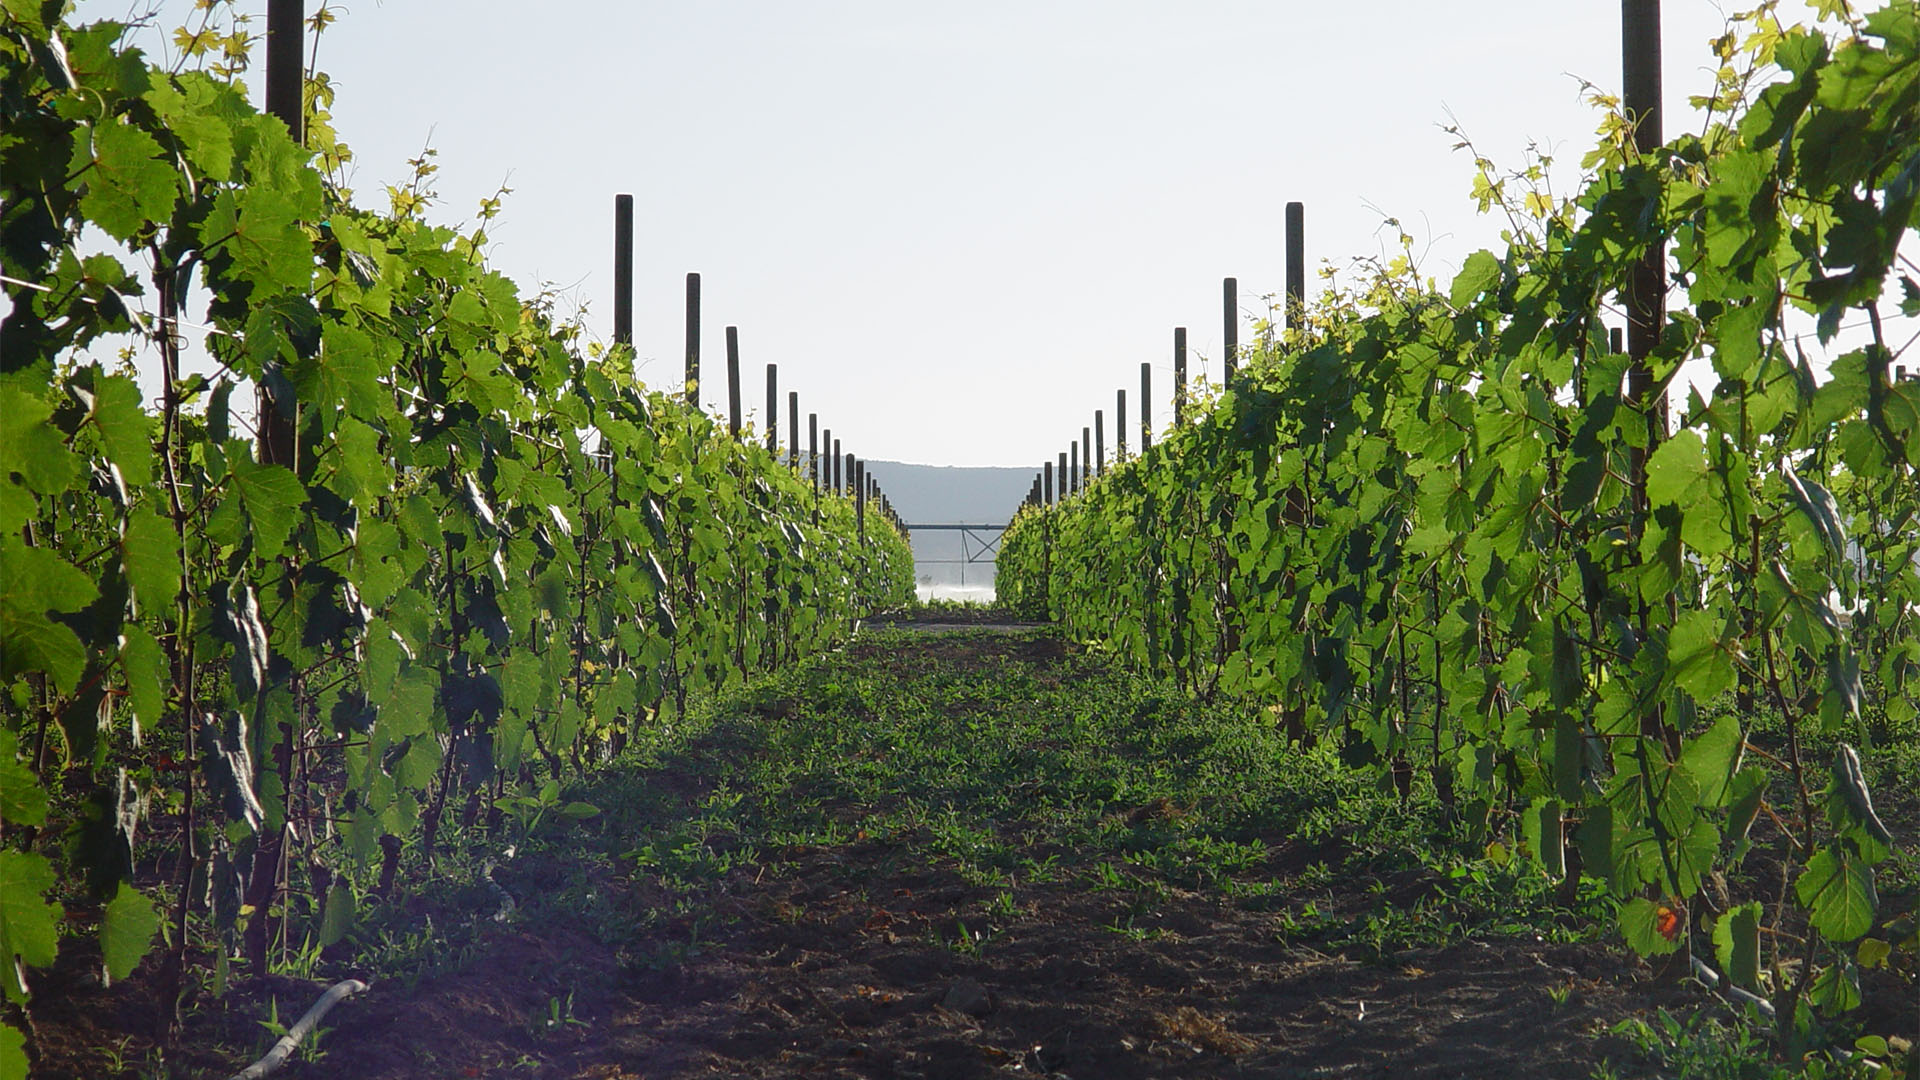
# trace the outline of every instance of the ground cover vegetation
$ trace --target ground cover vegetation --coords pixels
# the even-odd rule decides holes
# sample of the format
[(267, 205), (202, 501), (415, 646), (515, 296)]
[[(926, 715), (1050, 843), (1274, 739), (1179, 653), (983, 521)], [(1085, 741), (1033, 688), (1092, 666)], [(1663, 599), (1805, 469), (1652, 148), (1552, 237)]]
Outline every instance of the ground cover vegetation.
[[(7, 2), (0, 30), (0, 238), (11, 310), (0, 330), (0, 1055), (0, 1076), (21, 1076), (34, 1054), (35, 983), (58, 961), (118, 982), (137, 971), (163, 1031), (183, 1001), (301, 963), (356, 933), (372, 902), (405, 893), (458, 829), (590, 816), (591, 805), (557, 801), (557, 784), (645, 737), (695, 697), (843, 638), (861, 614), (911, 597), (911, 557), (903, 537), (874, 514), (860, 527), (849, 499), (820, 492), (766, 450), (633, 378), (631, 349), (590, 347), (545, 294), (529, 296), (485, 264), (486, 227), (501, 205), (490, 198), (469, 232), (432, 224), (431, 154), (379, 213), (356, 207), (338, 179), (350, 152), (328, 125), (329, 83), (309, 75), (305, 145), (249, 104), (241, 82), (256, 36), (223, 3), (200, 4), (168, 70), (127, 45), (122, 25), (66, 23), (64, 3)], [(287, 445), (279, 459), (256, 449), (252, 407), (233, 400), (248, 385), (270, 387)], [(190, 324), (205, 332), (212, 374), (183, 373), (181, 346)], [(117, 363), (89, 358), (104, 335), (134, 336)]]
[(337, 944), (266, 980), (248, 980), (191, 1011), (180, 1041), (162, 1048), (138, 1024), (139, 978), (54, 1000), (38, 1016), (62, 1076), (228, 1075), (328, 981), (355, 975), (372, 989), (336, 1012), (288, 1070), (292, 1077), (514, 1076), (627, 1080), (671, 1076), (972, 1077), (994, 1075), (1157, 1077), (1273, 1075), (1770, 1077), (1782, 1074), (1762, 1026), (1738, 1013), (1698, 1016), (1699, 990), (1655, 981), (1599, 937), (1594, 886), (1570, 898), (1533, 863), (1447, 811), (1429, 788), (1403, 797), (1329, 744), (1302, 746), (1272, 712), (1239, 700), (1205, 701), (1044, 630), (930, 632), (878, 631), (695, 704), (683, 720), (638, 733), (618, 761), (562, 783), (548, 802), (598, 807), (590, 819), (517, 812), (500, 829), (453, 830), (433, 880), (368, 908)]
[[(1820, 2), (1814, 26), (1784, 26), (1771, 2), (1738, 16), (1714, 46), (1719, 73), (1704, 129), (1642, 153), (1615, 102), (1595, 94), (1606, 121), (1578, 193), (1556, 199), (1538, 162), (1504, 177), (1482, 160), (1474, 196), (1510, 220), (1504, 252), (1478, 251), (1444, 290), (1401, 257), (1356, 287), (1330, 289), (1300, 329), (1266, 333), (1230, 384), (1150, 448), (1054, 507), (1025, 509), (1005, 537), (997, 573), (1001, 597), (1196, 693), (1272, 702), (1296, 739), (1336, 746), (1409, 796), (1426, 791), (1461, 819), (1516, 842), (1571, 895), (1603, 888), (1617, 933), (1641, 956), (1662, 957), (1761, 999), (1791, 1060), (1872, 993), (1893, 995), (1911, 1031), (1917, 965), (1912, 864), (1873, 802), (1912, 772), (1920, 682), (1920, 380), (1897, 378), (1890, 319), (1920, 315), (1920, 267), (1900, 247), (1913, 231), (1920, 164), (1920, 5), (1897, 1), (1871, 14)], [(1605, 325), (1636, 263), (1657, 243), (1671, 252), (1669, 311), (1639, 381)], [(1712, 391), (1665, 401), (1683, 362), (1710, 362)], [(1809, 338), (1859, 341), (1817, 375), (1801, 346)]]

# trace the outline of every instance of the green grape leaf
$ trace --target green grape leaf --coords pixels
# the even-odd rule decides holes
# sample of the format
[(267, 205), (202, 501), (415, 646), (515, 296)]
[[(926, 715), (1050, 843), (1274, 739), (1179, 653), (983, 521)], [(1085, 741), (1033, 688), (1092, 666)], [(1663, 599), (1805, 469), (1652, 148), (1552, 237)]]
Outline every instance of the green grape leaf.
[(1536, 799), (1525, 823), (1525, 837), (1531, 852), (1549, 877), (1558, 878), (1565, 874), (1563, 820), (1563, 806), (1557, 799)]
[(244, 188), (225, 188), (218, 193), (202, 229), (203, 242), (230, 254), (241, 277), (267, 294), (306, 289), (312, 281), (314, 263), (311, 242), (297, 223), (302, 202), (281, 187), (255, 185)]
[(1711, 870), (1720, 847), (1721, 835), (1715, 824), (1704, 816), (1696, 815), (1688, 828), (1671, 850), (1681, 896), (1690, 897), (1697, 893), (1701, 883)]
[(334, 460), (337, 468), (335, 486), (339, 493), (353, 501), (357, 506), (370, 511), (375, 508), (377, 500), (390, 493), (393, 477), (391, 466), (380, 449), (380, 435), (375, 429), (362, 421), (349, 416), (341, 418), (335, 434), (339, 451)]
[(56, 494), (66, 490), (78, 472), (78, 459), (67, 447), (58, 430), (48, 423), (53, 410), (45, 401), (8, 386), (0, 386), (0, 469), (19, 477), (28, 489), (41, 494)]
[(0, 534), (17, 533), (37, 513), (37, 500), (31, 492), (8, 479), (0, 478)]
[(1809, 859), (1805, 868), (1795, 883), (1796, 894), (1808, 911), (1813, 924), (1826, 938), (1837, 943), (1850, 942), (1862, 936), (1871, 928), (1873, 916), (1878, 904), (1872, 869), (1842, 845), (1822, 849)]
[(1863, 969), (1871, 969), (1884, 966), (1893, 953), (1893, 945), (1886, 941), (1874, 938), (1862, 938), (1856, 952), (1856, 961)]
[(41, 0), (5, 0), (4, 9), (7, 15), (18, 22), (36, 40), (44, 39), (47, 31), (47, 27), (43, 17)]
[(1500, 260), (1489, 251), (1479, 250), (1468, 256), (1452, 284), (1449, 298), (1454, 308), (1466, 308), (1482, 293), (1499, 282), (1502, 271)]
[(1851, 745), (1843, 742), (1837, 747), (1832, 769), (1833, 777), (1826, 798), (1829, 819), (1837, 829), (1858, 828), (1863, 835), (1862, 853), (1869, 863), (1885, 857), (1885, 852), (1871, 853), (1867, 840), (1884, 848), (1893, 845), (1893, 838), (1873, 807), (1870, 791), (1857, 753)]
[(571, 606), (570, 599), (571, 585), (570, 576), (564, 566), (555, 564), (535, 578), (534, 587), (539, 599), (540, 606), (551, 615), (564, 618)]
[(429, 500), (417, 494), (408, 496), (398, 507), (397, 521), (408, 540), (417, 545), (432, 547), (438, 547), (444, 542), (444, 536), (439, 515)]
[(1724, 714), (1705, 732), (1685, 745), (1682, 750), (1681, 763), (1699, 788), (1699, 806), (1714, 808), (1724, 805), (1728, 798), (1732, 779), (1739, 769), (1743, 740), (1738, 720), (1729, 714)]
[(504, 706), (503, 690), (497, 678), (487, 671), (474, 675), (448, 675), (442, 684), (443, 705), (449, 722), (456, 730), (465, 729), (477, 715), (489, 724), (497, 720)]
[(357, 922), (357, 900), (350, 884), (340, 881), (333, 885), (327, 893), (324, 913), (318, 939), (323, 948), (337, 943), (345, 938), (353, 929)]
[(72, 693), (86, 664), (86, 650), (72, 628), (49, 619), (46, 613), (79, 611), (98, 597), (98, 589), (86, 576), (50, 551), (23, 545), (15, 536), (0, 537), (0, 564), (6, 571), (0, 575), (0, 677), (9, 678), (33, 670), (47, 673), (58, 693)]
[(1557, 706), (1565, 707), (1573, 705), (1584, 697), (1586, 685), (1578, 646), (1562, 621), (1556, 620), (1553, 625), (1551, 664), (1549, 683), (1551, 701)]
[(1833, 708), (1847, 715), (1856, 717), (1861, 713), (1864, 691), (1861, 679), (1859, 655), (1841, 641), (1829, 654), (1826, 665), (1828, 679), (1825, 705), (1830, 703)]
[(379, 383), (380, 368), (379, 349), (373, 338), (361, 329), (337, 323), (328, 323), (323, 330), (322, 346), (316, 355), (297, 364), (292, 379), (302, 399), (318, 398), (340, 403), (348, 413), (366, 419), (374, 419), (391, 410), (391, 401)]
[(532, 712), (540, 703), (542, 684), (539, 668), (539, 658), (533, 652), (517, 651), (508, 657), (498, 670), (504, 708), (513, 713), (525, 715)]
[(45, 672), (58, 693), (65, 695), (73, 692), (85, 667), (87, 654), (79, 638), (65, 625), (53, 622), (42, 615), (0, 604), (0, 679), (10, 679), (26, 672)]
[(51, 966), (57, 952), (59, 907), (44, 900), (45, 894), (55, 886), (55, 873), (47, 860), (38, 854), (0, 850), (0, 985), (9, 1000), (22, 1005), (28, 998), (23, 968)]
[(285, 550), (301, 511), (307, 500), (306, 491), (292, 471), (280, 465), (259, 465), (241, 455), (229, 460), (232, 485), (253, 526), (252, 535), (256, 552), (263, 558), (274, 558)]
[(137, 607), (142, 614), (150, 616), (169, 611), (179, 594), (181, 575), (181, 554), (176, 533), (167, 522), (144, 508), (135, 508), (128, 513), (120, 545), (127, 579), (132, 586)]
[(1732, 984), (1751, 990), (1758, 989), (1759, 959), (1759, 936), (1762, 908), (1758, 902), (1750, 902), (1735, 907), (1721, 915), (1715, 922), (1713, 941), (1716, 959), (1722, 971)]
[(139, 727), (157, 729), (160, 723), (169, 685), (167, 660), (155, 638), (140, 625), (128, 623), (122, 630), (123, 641), (120, 656), (128, 698), (135, 724), (135, 745), (139, 744)]
[(85, 189), (80, 205), (87, 218), (116, 240), (132, 241), (149, 223), (169, 220), (178, 194), (178, 175), (153, 136), (115, 117), (87, 128), (90, 137), (76, 140), (72, 172)]
[(1607, 737), (1620, 737), (1635, 734), (1639, 729), (1639, 711), (1631, 688), (1618, 681), (1611, 681), (1601, 686), (1599, 698), (1594, 707), (1593, 721), (1597, 734)]
[(1823, 1013), (1844, 1013), (1857, 1008), (1861, 1002), (1861, 990), (1857, 968), (1843, 955), (1835, 962), (1821, 969), (1807, 990), (1807, 1000)]
[(1727, 830), (1727, 835), (1733, 842), (1733, 848), (1728, 860), (1737, 864), (1751, 846), (1749, 831), (1758, 817), (1764, 801), (1768, 778), (1767, 770), (1757, 767), (1749, 767), (1738, 772), (1729, 784), (1727, 794), (1730, 805)]
[(1684, 927), (1676, 927), (1676, 923), (1683, 916), (1669, 906), (1641, 897), (1632, 899), (1621, 905), (1617, 920), (1619, 927), (1629, 946), (1640, 956), (1646, 957), (1670, 954), (1678, 949)]
[(1733, 687), (1736, 676), (1731, 659), (1721, 641), (1722, 622), (1716, 613), (1707, 610), (1695, 609), (1682, 614), (1671, 631), (1668, 641), (1668, 677), (1674, 685), (1690, 694), (1698, 702), (1708, 702)]
[(93, 421), (98, 428), (109, 459), (119, 467), (126, 482), (133, 486), (143, 486), (151, 482), (153, 447), (152, 421), (143, 409), (140, 389), (131, 379), (116, 375), (97, 377), (90, 395)]
[(4, 565), (6, 573), (0, 576), (0, 605), (36, 612), (78, 612), (99, 597), (99, 589), (87, 576), (53, 552), (44, 548), (27, 546), (15, 537), (0, 538), (0, 565)]
[(115, 896), (104, 909), (101, 931), (102, 953), (107, 983), (126, 978), (147, 953), (161, 926), (161, 917), (151, 900), (127, 882), (121, 881)]
[(1703, 441), (1698, 433), (1684, 428), (1666, 439), (1649, 457), (1646, 469), (1646, 487), (1648, 500), (1652, 505), (1674, 504), (1684, 511), (1714, 499), (1714, 484)]
[(1844, 559), (1847, 545), (1847, 536), (1836, 501), (1830, 492), (1820, 484), (1803, 478), (1793, 468), (1785, 468), (1782, 474), (1789, 500), (1794, 506), (1813, 526), (1817, 535), (1825, 542), (1834, 559)]
[(25, 1036), (8, 1024), (0, 1023), (0, 1080), (29, 1080), (29, 1062), (25, 1053)]
[(1576, 832), (1584, 872), (1588, 875), (1613, 881), (1614, 875), (1613, 838), (1613, 822), (1612, 807), (1603, 801), (1583, 808), (1583, 818)]
[(216, 82), (201, 72), (187, 72), (168, 80), (155, 81), (144, 97), (165, 122), (169, 131), (180, 140), (187, 158), (206, 177), (217, 182), (232, 180), (234, 162), (233, 121), (247, 110), (245, 101), (233, 88)]
[[(85, 88), (85, 93), (96, 101), (119, 103), (114, 99), (136, 97), (144, 93), (150, 82), (150, 68), (141, 52), (137, 49), (117, 47), (126, 34), (126, 28), (110, 20), (83, 27), (66, 27), (69, 56), (59, 62), (62, 67), (70, 60), (72, 69), (66, 73), (69, 84)], [(43, 3), (43, 11), (51, 6)], [(65, 5), (51, 5), (64, 9)]]
[(1552, 771), (1555, 797), (1574, 804), (1580, 799), (1585, 747), (1585, 739), (1579, 718), (1571, 713), (1561, 711), (1554, 714), (1554, 741)]
[(1712, 360), (1715, 371), (1724, 379), (1748, 379), (1762, 356), (1763, 334), (1769, 323), (1773, 310), (1773, 303), (1752, 302), (1730, 308), (1715, 320), (1712, 327), (1715, 345)]
[(0, 821), (36, 827), (45, 823), (49, 803), (48, 794), (33, 771), (27, 764), (19, 760), (16, 736), (9, 730), (0, 727)]

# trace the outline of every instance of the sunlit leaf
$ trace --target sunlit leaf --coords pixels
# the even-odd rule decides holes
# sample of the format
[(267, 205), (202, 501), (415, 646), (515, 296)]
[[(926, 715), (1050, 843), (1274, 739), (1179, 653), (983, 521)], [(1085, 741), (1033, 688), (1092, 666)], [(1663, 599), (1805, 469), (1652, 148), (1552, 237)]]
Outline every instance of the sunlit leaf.
[(160, 928), (161, 917), (151, 900), (128, 883), (122, 881), (114, 898), (105, 907), (102, 920), (101, 937), (103, 961), (108, 983), (126, 978), (146, 953)]

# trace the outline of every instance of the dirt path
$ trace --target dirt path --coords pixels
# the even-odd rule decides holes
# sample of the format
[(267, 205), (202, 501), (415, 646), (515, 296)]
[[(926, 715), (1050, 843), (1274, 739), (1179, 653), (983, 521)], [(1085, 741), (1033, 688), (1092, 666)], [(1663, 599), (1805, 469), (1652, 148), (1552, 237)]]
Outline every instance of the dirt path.
[(976, 611), (957, 610), (917, 614), (883, 616), (867, 621), (865, 625), (875, 630), (896, 630), (935, 634), (974, 631), (996, 633), (1030, 633), (1043, 630), (1048, 624), (1037, 621), (1011, 618), (997, 609), (983, 608)]
[[(891, 842), (805, 854), (779, 874), (720, 897), (733, 924), (685, 961), (625, 972), (594, 959), (590, 942), (536, 931), (500, 932), (477, 970), (396, 1001), (377, 995), (328, 1037), (333, 1049), (304, 1075), (397, 1078), (431, 1075), (574, 1077), (608, 1080), (666, 1077), (980, 1077), (1019, 1074), (1062, 1077), (1586, 1077), (1610, 1047), (1596, 1030), (1649, 1004), (1644, 980), (1606, 948), (1506, 939), (1406, 951), (1384, 961), (1361, 961), (1290, 942), (1273, 914), (1243, 911), (1196, 893), (1171, 892), (1161, 910), (1142, 912), (1127, 899), (1063, 884), (1021, 889), (1015, 912), (993, 911), (997, 891), (930, 874), (899, 871)], [(571, 1021), (542, 1032), (526, 1022), (559, 995), (572, 995)]]
[[(873, 876), (869, 865), (822, 864), (823, 883), (783, 882), (737, 941), (694, 969), (645, 979), (613, 1026), (612, 1075), (976, 1077), (1018, 1071), (1046, 1077), (1588, 1075), (1590, 1055), (1562, 1056), (1569, 1047), (1585, 1048), (1595, 1021), (1626, 1009), (1635, 990), (1613, 961), (1587, 948), (1506, 943), (1411, 951), (1387, 965), (1365, 964), (1286, 943), (1269, 916), (1234, 911), (1194, 895), (1174, 895), (1167, 910), (1135, 915), (1125, 903), (1063, 888), (1040, 890), (971, 954), (927, 944), (927, 936), (957, 936), (962, 925), (981, 926), (986, 894), (936, 880)], [(1566, 1006), (1555, 1006), (1550, 990), (1571, 990)]]
[[(574, 833), (547, 833), (494, 872), (518, 906), (503, 920), (472, 859), (439, 887), (372, 915), (350, 955), (320, 974), (367, 976), (374, 989), (330, 1018), (317, 1058), (295, 1062), (284, 1075), (313, 1078), (513, 1077), (630, 1080), (676, 1077), (1370, 1077), (1591, 1076), (1596, 1063), (1628, 1056), (1608, 1025), (1671, 998), (1613, 947), (1543, 940), (1525, 926), (1495, 926), (1505, 884), (1491, 882), (1479, 900), (1410, 858), (1366, 849), (1361, 836), (1422, 827), (1321, 759), (1297, 760), (1255, 722), (1226, 719), (1112, 671), (1039, 634), (977, 632), (878, 636), (725, 705), (705, 732), (581, 791), (606, 812)], [(256, 1025), (271, 995), (283, 1020), (303, 1009), (325, 978), (247, 986), (194, 1012), (196, 1052), (175, 1056), (172, 1075), (215, 1075), (265, 1041)]]
[[(498, 934), (493, 959), (448, 984), (431, 986), (384, 1021), (376, 998), (338, 1028), (321, 1074), (395, 1078), (462, 1061), (466, 1074), (623, 1078), (688, 1076), (973, 1077), (1013, 1073), (1067, 1077), (1295, 1076), (1587, 1076), (1609, 1046), (1595, 1036), (1609, 1021), (1647, 1006), (1648, 989), (1635, 967), (1604, 946), (1549, 944), (1523, 937), (1480, 939), (1359, 958), (1321, 950), (1288, 932), (1293, 910), (1251, 910), (1211, 892), (1167, 886), (1151, 892), (1090, 889), (1082, 879), (988, 885), (962, 867), (923, 857), (933, 839), (924, 828), (868, 839), (858, 803), (831, 807), (851, 834), (846, 844), (792, 846), (697, 889), (693, 907), (708, 914), (701, 926), (669, 925), (626, 951), (648, 960), (618, 968), (589, 946), (524, 927)], [(1017, 668), (1043, 679), (1074, 675), (1057, 643), (973, 634), (936, 636), (881, 663), (923, 673), (944, 666), (987, 680)], [(1301, 889), (1334, 918), (1368, 909), (1373, 882), (1358, 878)], [(524, 1020), (570, 995), (570, 1018), (544, 1028)], [(643, 878), (628, 902), (686, 906), (687, 895), (651, 896)], [(1282, 848), (1270, 870), (1299, 869), (1307, 853)], [(702, 782), (678, 793), (687, 810), (711, 790)], [(396, 1052), (431, 1027), (424, 1055)], [(542, 875), (530, 865), (513, 877), (529, 885)], [(682, 935), (703, 934), (696, 951), (681, 950)]]

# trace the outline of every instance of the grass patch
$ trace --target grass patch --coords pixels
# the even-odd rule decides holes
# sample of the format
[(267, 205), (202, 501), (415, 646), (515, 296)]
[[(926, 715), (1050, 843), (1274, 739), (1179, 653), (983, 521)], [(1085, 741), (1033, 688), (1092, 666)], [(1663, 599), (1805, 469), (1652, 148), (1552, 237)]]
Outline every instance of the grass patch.
[[(1523, 858), (1490, 860), (1421, 793), (1404, 801), (1330, 749), (1292, 746), (1265, 711), (1236, 703), (1200, 703), (1161, 683), (1115, 669), (1040, 632), (951, 634), (936, 642), (914, 633), (882, 630), (835, 654), (807, 661), (710, 705), (667, 739), (573, 794), (604, 811), (585, 826), (613, 839), (601, 852), (669, 897), (709, 886), (736, 874), (781, 873), (797, 857), (818, 849), (875, 844), (901, 870), (947, 874), (1015, 896), (1022, 885), (1069, 881), (1134, 897), (1143, 911), (1184, 893), (1210, 893), (1252, 909), (1316, 912), (1292, 922), (1303, 935), (1329, 947), (1361, 946), (1374, 953), (1450, 943), (1475, 934), (1535, 932), (1563, 939), (1594, 921), (1574, 919), (1553, 900), (1551, 883)], [(1332, 878), (1370, 881), (1370, 911), (1315, 902)]]

